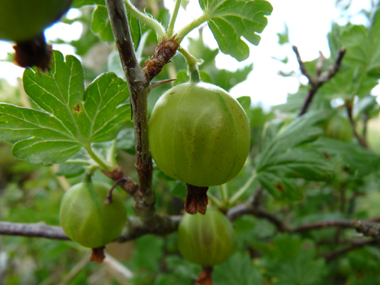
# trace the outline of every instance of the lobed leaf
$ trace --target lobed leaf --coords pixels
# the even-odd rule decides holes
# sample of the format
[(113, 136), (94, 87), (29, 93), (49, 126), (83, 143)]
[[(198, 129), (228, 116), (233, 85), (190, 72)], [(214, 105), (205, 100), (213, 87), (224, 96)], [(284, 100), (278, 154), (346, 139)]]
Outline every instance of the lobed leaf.
[(329, 81), (321, 87), (318, 94), (322, 97), (330, 99), (339, 98), (350, 98), (355, 95), (362, 96), (366, 95), (378, 84), (376, 79), (367, 75), (366, 73), (360, 73), (357, 68), (349, 68), (341, 71)]
[(89, 5), (101, 5), (105, 6), (105, 0), (74, 0), (72, 6), (70, 7), (74, 8), (78, 8)]
[(330, 156), (338, 157), (346, 166), (358, 176), (363, 176), (367, 175), (371, 173), (377, 169), (380, 163), (380, 156), (372, 151), (364, 148), (360, 145), (348, 142), (345, 142), (334, 139), (322, 137), (317, 140), (310, 145), (321, 152), (325, 153)]
[(130, 118), (130, 107), (125, 102), (129, 95), (127, 85), (124, 81), (112, 73), (103, 74), (94, 80), (84, 92), (83, 70), (79, 60), (69, 55), (64, 59), (60, 52), (53, 51), (53, 63), (49, 72), (40, 74), (34, 69), (26, 69), (23, 78), (24, 87), (27, 94), (39, 110), (20, 107), (5, 103), (0, 103), (0, 138), (13, 144), (12, 152), (17, 158), (28, 160), (29, 162), (49, 164), (63, 162), (78, 152), (81, 148), (95, 142), (104, 142), (114, 139), (120, 130)]
[(73, 134), (63, 124), (59, 119), (52, 115), (41, 111), (20, 107), (5, 103), (0, 103), (0, 138), (14, 144), (12, 150), (13, 155), (20, 159), (25, 159), (32, 163), (41, 163), (50, 164), (64, 161), (76, 153), (82, 146), (75, 140)]
[[(92, 16), (91, 28), (94, 33), (99, 35), (102, 40), (108, 42), (113, 42), (114, 38), (110, 21), (108, 13), (106, 6), (98, 5), (94, 10)], [(127, 13), (128, 21), (130, 28), (131, 35), (135, 50), (136, 50), (139, 45), (141, 38), (141, 29), (140, 22), (128, 12)]]
[(310, 112), (288, 125), (287, 128), (277, 134), (263, 151), (261, 156), (258, 162), (256, 171), (258, 176), (259, 181), (275, 198), (280, 199), (287, 197), (293, 200), (299, 200), (303, 198), (303, 191), (293, 182), (294, 178), (301, 178), (313, 181), (323, 181), (331, 178), (333, 169), (333, 165), (324, 157), (323, 153), (315, 150), (307, 144), (317, 139), (320, 134), (322, 134), (322, 130), (315, 125), (326, 119), (328, 115), (321, 111)]
[(303, 199), (303, 191), (298, 187), (295, 184), (291, 179), (283, 177), (274, 173), (268, 172), (263, 171), (258, 174), (257, 178), (260, 183), (275, 199), (282, 199), (286, 197), (292, 200), (299, 200)]
[(359, 68), (369, 75), (377, 79), (380, 78), (380, 40), (378, 36), (380, 32), (380, 9), (378, 9), (372, 17), (371, 26), (368, 28), (358, 25), (353, 26), (349, 29), (342, 33), (340, 40), (342, 45), (348, 49), (344, 58), (344, 62), (352, 67), (357, 67)]
[(272, 246), (260, 246), (258, 243), (256, 246), (265, 253), (263, 263), (268, 275), (277, 279), (279, 284), (289, 285), (298, 284), (317, 284), (323, 276), (323, 269), (325, 264), (323, 258), (317, 258), (317, 253), (314, 243), (310, 240), (301, 240), (301, 237), (283, 234), (276, 237), (273, 242)]
[(231, 55), (239, 61), (242, 61), (248, 58), (249, 54), (249, 48), (242, 38), (243, 37), (251, 43), (255, 45), (259, 44), (261, 37), (257, 34), (263, 31), (267, 24), (267, 20), (266, 15), (270, 15), (273, 9), (270, 3), (264, 0), (199, 0), (199, 3), (203, 11), (209, 15), (208, 24), (214, 36), (218, 43), (220, 49), (223, 53)]
[(108, 14), (107, 8), (104, 6), (98, 6), (94, 9), (93, 13), (92, 18), (91, 28), (94, 33), (99, 35), (102, 40), (108, 42), (112, 42), (114, 39), (110, 21)]
[(212, 276), (215, 284), (224, 285), (239, 285), (243, 284), (248, 285), (263, 285), (264, 283), (262, 276), (258, 267), (253, 264), (252, 260), (248, 256), (241, 253), (235, 253), (224, 263), (215, 267)]

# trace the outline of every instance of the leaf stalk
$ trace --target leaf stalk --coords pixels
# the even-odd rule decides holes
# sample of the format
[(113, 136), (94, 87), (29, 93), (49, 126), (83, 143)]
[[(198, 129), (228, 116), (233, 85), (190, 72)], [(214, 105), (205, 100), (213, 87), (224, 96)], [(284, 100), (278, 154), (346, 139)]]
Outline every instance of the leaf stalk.
[(257, 176), (256, 172), (254, 171), (251, 176), (241, 188), (230, 198), (230, 204), (232, 204), (236, 202), (251, 186), (254, 182), (256, 180)]
[(130, 1), (131, 0), (124, 0), (125, 5), (127, 10), (136, 18), (151, 27), (156, 32), (158, 40), (163, 39), (161, 38), (167, 37), (165, 30), (161, 24), (154, 19), (139, 11)]
[(176, 0), (174, 10), (170, 20), (169, 25), (167, 31), (167, 36), (170, 37), (173, 35), (174, 26), (177, 18), (181, 3), (181, 0)]

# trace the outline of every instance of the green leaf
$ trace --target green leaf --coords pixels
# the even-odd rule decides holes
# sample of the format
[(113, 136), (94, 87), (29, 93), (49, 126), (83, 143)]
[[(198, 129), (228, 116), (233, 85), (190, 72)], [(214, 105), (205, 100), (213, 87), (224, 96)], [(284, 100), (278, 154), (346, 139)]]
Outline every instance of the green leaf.
[(175, 181), (173, 185), (170, 190), (171, 194), (183, 200), (187, 199), (186, 198), (186, 195), (187, 191), (185, 183), (180, 181)]
[[(165, 257), (165, 261), (168, 267), (173, 274), (184, 283), (171, 283), (174, 284), (185, 284), (188, 282), (189, 284), (193, 283), (191, 281), (196, 279), (201, 271), (201, 266), (191, 263), (188, 261), (182, 258), (178, 255), (169, 255)], [(167, 284), (169, 283), (165, 283), (163, 284)]]
[(347, 50), (344, 57), (344, 63), (352, 67), (364, 67), (368, 62), (368, 49), (367, 36), (368, 30), (365, 26), (355, 25), (350, 28), (343, 33), (340, 40), (342, 46), (345, 46)]
[(108, 42), (112, 42), (114, 39), (110, 21), (108, 14), (107, 8), (103, 6), (98, 6), (94, 9), (93, 14), (91, 26), (92, 30), (94, 33), (99, 35), (102, 40)]
[(82, 146), (88, 147), (90, 143), (108, 141), (114, 139), (120, 130), (130, 118), (130, 109), (129, 104), (123, 104), (129, 96), (127, 84), (113, 73), (103, 74), (90, 84), (84, 93), (83, 70), (79, 60), (72, 56), (67, 56), (65, 62), (62, 53), (53, 51), (53, 65), (48, 73), (38, 73), (36, 69), (26, 69), (23, 76), (24, 89), (32, 101), (38, 106), (39, 110), (20, 107), (0, 102), (0, 138), (14, 144), (12, 149), (13, 155), (20, 159), (24, 159), (30, 162), (48, 164), (63, 162), (78, 152)]
[(377, 102), (377, 96), (371, 96), (371, 95), (360, 99), (357, 103), (355, 103), (353, 112), (354, 114), (355, 120), (359, 120), (362, 115), (367, 112), (369, 113), (374, 110), (378, 110), (379, 106), (379, 105)]
[(207, 64), (208, 65), (215, 62), (215, 58), (219, 52), (219, 49), (211, 49), (204, 44), (204, 42), (203, 37), (198, 37), (197, 39), (189, 38), (189, 43), (190, 41), (188, 48), (190, 53), (195, 57), (203, 60), (203, 62), (201, 66), (200, 64), (200, 69), (207, 68)]
[(296, 119), (274, 138), (274, 139), (266, 148), (263, 152), (260, 162), (258, 166), (258, 170), (270, 164), (274, 156), (278, 155), (283, 153), (289, 149), (303, 144), (309, 142), (316, 140), (323, 132), (321, 128), (315, 126), (315, 125), (327, 119), (328, 115), (322, 111), (316, 111), (312, 112), (309, 112), (300, 118)]
[[(93, 12), (92, 19), (91, 28), (94, 33), (99, 35), (102, 40), (108, 42), (113, 42), (114, 38), (110, 21), (107, 9), (105, 6), (100, 6), (100, 5), (95, 8)], [(136, 50), (139, 45), (141, 38), (141, 29), (139, 20), (138, 20), (129, 13), (127, 12), (128, 23), (129, 23), (131, 35), (135, 50)]]
[(145, 235), (135, 241), (136, 249), (133, 254), (132, 262), (130, 262), (130, 266), (135, 269), (139, 268), (143, 268), (152, 272), (159, 270), (160, 263), (159, 262), (163, 255), (163, 249), (164, 243), (163, 239), (152, 235)]
[(85, 170), (84, 166), (86, 166), (86, 164), (60, 164), (58, 169), (55, 173), (56, 175), (61, 176), (65, 176), (66, 178), (70, 178), (78, 176), (85, 172)]
[(212, 275), (213, 280), (215, 284), (222, 285), (264, 285), (263, 279), (259, 270), (253, 263), (249, 256), (245, 255), (240, 252), (237, 252), (230, 257), (226, 262), (220, 265), (214, 267)]
[(367, 66), (367, 70), (369, 74), (370, 75), (376, 78), (380, 78), (380, 41), (379, 37), (380, 31), (380, 6), (378, 6), (378, 10), (376, 12), (373, 16), (371, 24), (368, 35), (368, 42), (370, 43), (369, 47), (370, 61), (369, 66)]
[(340, 37), (345, 30), (349, 29), (349, 26), (341, 26), (336, 23), (334, 23), (333, 25), (332, 23), (331, 31), (327, 34), (330, 51), (331, 57), (334, 57), (338, 55), (339, 50), (341, 47)]
[(333, 168), (332, 164), (327, 161), (321, 153), (307, 147), (296, 147), (298, 148), (293, 148), (284, 153), (274, 156), (272, 160), (268, 161), (269, 167), (268, 165), (265, 169), (266, 172), (276, 173), (280, 175), (284, 175), (288, 177), (294, 178), (301, 177), (308, 180), (323, 181), (331, 178)]
[(278, 175), (274, 173), (266, 172), (260, 172), (257, 178), (261, 185), (276, 199), (283, 199), (287, 197), (292, 200), (303, 200), (303, 191), (295, 184), (293, 180)]
[(327, 154), (330, 156), (335, 156), (339, 158), (343, 163), (359, 177), (367, 175), (371, 173), (377, 169), (379, 165), (380, 161), (380, 156), (372, 151), (364, 148), (357, 144), (337, 140), (324, 137), (321, 137), (310, 145), (319, 151)]
[(238, 97), (237, 100), (241, 105), (246, 112), (247, 113), (250, 108), (251, 104), (251, 97), (249, 96), (240, 96), (242, 97)]
[(74, 0), (71, 6), (73, 8), (78, 8), (89, 5), (101, 5), (105, 6), (105, 0)]
[(301, 189), (295, 185), (294, 178), (301, 178), (313, 181), (327, 180), (331, 178), (333, 169), (333, 165), (327, 160), (321, 152), (318, 152), (306, 144), (317, 139), (320, 134), (322, 134), (322, 129), (314, 126), (326, 119), (327, 115), (323, 111), (315, 112), (310, 112), (288, 125), (286, 129), (278, 133), (263, 151), (257, 165), (258, 180), (275, 198), (279, 199), (287, 197), (293, 200), (299, 200), (303, 198), (303, 193)]
[(25, 159), (32, 163), (41, 163), (50, 164), (65, 161), (81, 149), (81, 146), (74, 138), (73, 134), (56, 118), (47, 113), (35, 110), (19, 107), (5, 103), (0, 103), (0, 138), (14, 144), (12, 150), (13, 155), (19, 159)]
[(279, 40), (278, 38), (278, 43), (281, 45), (283, 45), (287, 43), (289, 43), (289, 30), (287, 25), (285, 23), (285, 28), (284, 32), (280, 33), (277, 33)]
[(262, 246), (256, 244), (257, 248), (265, 253), (263, 260), (264, 265), (268, 275), (278, 279), (278, 284), (285, 285), (303, 284), (308, 285), (316, 284), (321, 279), (324, 266), (324, 260), (316, 257), (316, 251), (314, 243), (309, 240), (301, 240), (301, 238), (293, 235), (281, 234), (274, 239), (272, 246)]
[[(77, 120), (83, 137), (92, 142), (105, 142), (114, 139), (118, 133), (131, 118), (130, 111), (130, 106), (129, 102), (126, 102), (129, 96), (128, 86), (126, 82), (119, 78), (113, 73), (105, 73), (96, 78), (96, 80), (90, 84), (84, 94), (83, 112), (79, 112), (77, 115)], [(87, 124), (83, 123), (87, 121)]]
[(300, 110), (308, 93), (308, 87), (301, 85), (296, 93), (288, 95), (286, 103), (274, 106), (273, 109), (276, 110), (286, 113), (296, 112), (296, 111)]
[(116, 144), (117, 149), (120, 149), (125, 151), (130, 154), (134, 155), (135, 153), (135, 146), (134, 133), (134, 129), (132, 128), (127, 128), (120, 131), (117, 137), (117, 146)]
[(349, 68), (341, 71), (336, 75), (329, 81), (322, 86), (318, 92), (318, 95), (328, 99), (341, 98), (350, 98), (356, 95), (361, 96), (366, 95), (378, 84), (376, 79), (367, 75), (366, 73), (360, 73), (358, 68)]
[(269, 2), (262, 0), (247, 1), (233, 0), (198, 0), (203, 11), (208, 14), (209, 17), (208, 24), (214, 36), (218, 43), (220, 49), (223, 53), (231, 55), (239, 61), (242, 61), (248, 58), (249, 54), (249, 48), (242, 38), (243, 37), (251, 43), (255, 45), (259, 45), (260, 37), (258, 34), (262, 32), (267, 24), (267, 19), (264, 15), (270, 15), (273, 9)]
[[(54, 173), (57, 175), (62, 175), (66, 177), (66, 178), (70, 178), (75, 177), (82, 174), (85, 170), (84, 166), (86, 166), (89, 164), (85, 163), (81, 164), (73, 163), (72, 164), (68, 163), (69, 164), (63, 163), (65, 164), (60, 164), (58, 170)], [(90, 162), (90, 158), (86, 151), (82, 148), (72, 157), (71, 156), (71, 160), (76, 161), (86, 161)]]
[(346, 47), (347, 51), (344, 58), (344, 63), (354, 67), (358, 67), (365, 72), (377, 79), (380, 78), (380, 40), (378, 35), (380, 34), (380, 10), (379, 8), (373, 16), (370, 28), (357, 25), (353, 26), (342, 34), (341, 39), (341, 45)]
[[(182, 70), (178, 72), (176, 78), (177, 76), (177, 80), (175, 81), (175, 85), (177, 85), (189, 82), (190, 78), (186, 71)], [(199, 71), (202, 82), (210, 83), (214, 83), (213, 82), (211, 78), (206, 72), (202, 71)]]
[(213, 74), (212, 75), (213, 83), (218, 86), (228, 91), (233, 87), (239, 83), (244, 82), (247, 78), (249, 74), (253, 69), (253, 64), (251, 64), (244, 67), (245, 68), (238, 69), (235, 71), (231, 71), (223, 69), (219, 70)]

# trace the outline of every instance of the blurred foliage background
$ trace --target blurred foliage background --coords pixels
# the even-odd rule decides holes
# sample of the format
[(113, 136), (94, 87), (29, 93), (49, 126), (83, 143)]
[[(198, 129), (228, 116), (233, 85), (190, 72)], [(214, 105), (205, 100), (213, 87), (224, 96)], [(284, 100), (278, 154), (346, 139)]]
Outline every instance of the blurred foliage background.
[[(213, 277), (215, 285), (254, 284), (304, 285), (309, 284), (380, 284), (380, 247), (376, 243), (348, 251), (332, 259), (326, 258), (326, 254), (338, 251), (364, 239), (355, 230), (334, 227), (296, 233), (281, 233), (270, 220), (244, 215), (233, 222), (237, 236), (235, 252), (228, 261), (214, 269)], [(148, 235), (124, 244), (113, 243), (107, 247), (107, 259), (103, 265), (88, 263), (89, 251), (74, 243), (36, 238), (0, 236), (0, 284), (12, 285), (87, 284), (150, 284), (154, 285), (175, 284), (193, 284), (201, 268), (188, 262), (181, 257), (177, 249), (176, 233), (163, 237)], [(333, 62), (340, 46), (348, 47), (340, 73), (320, 89), (309, 110), (322, 110), (328, 114), (338, 113), (345, 117), (345, 100), (354, 99), (354, 117), (358, 131), (368, 142), (375, 155), (380, 152), (379, 106), (376, 97), (370, 94), (380, 78), (379, 40), (380, 26), (377, 22), (366, 26), (333, 24), (328, 37), (332, 57), (325, 61), (326, 68)], [(305, 179), (297, 179), (295, 185), (305, 193), (302, 201), (275, 200), (255, 182), (240, 200), (245, 202), (258, 188), (261, 192), (262, 207), (282, 221), (294, 227), (315, 222), (340, 219), (367, 219), (380, 220), (380, 196), (379, 187), (380, 169), (378, 165), (361, 176), (347, 168), (347, 159), (338, 156), (334, 162), (336, 166), (332, 180), (318, 182), (311, 182)], [(58, 217), (60, 200), (65, 190), (80, 180), (83, 173), (82, 167), (64, 166), (41, 166), (14, 159), (11, 155), (11, 146), (4, 142), (0, 146), (0, 221), (29, 223), (42, 222), (51, 225), (59, 225)], [(295, 120), (309, 87), (301, 85), (298, 92), (289, 95), (286, 104), (275, 106), (269, 111), (252, 104), (248, 93), (238, 99), (246, 111), (250, 121), (251, 131), (251, 151), (245, 167), (237, 177), (228, 183), (228, 191), (232, 194), (246, 183), (256, 165), (256, 157), (260, 155), (268, 142), (286, 125)], [(119, 77), (124, 77), (109, 27), (105, 24), (103, 7), (87, 6), (82, 8), (79, 18), (61, 21), (68, 23), (80, 21), (84, 27), (82, 36), (79, 40), (68, 42), (82, 59), (86, 81), (90, 82), (101, 72), (114, 71)], [(210, 82), (227, 90), (244, 81), (254, 66), (248, 65), (234, 72), (216, 68), (215, 58), (219, 51), (206, 46), (200, 29), (198, 38), (190, 39), (189, 50), (193, 55), (204, 60), (200, 70), (203, 81)], [(185, 186), (182, 182), (174, 181), (156, 169), (153, 181), (157, 199), (156, 211), (176, 215), (182, 214)], [(134, 168), (134, 146), (132, 124), (120, 133), (118, 141), (118, 161), (126, 175), (136, 179)], [(0, 101), (27, 107), (31, 105), (21, 86), (12, 86), (0, 80)], [(178, 53), (155, 80), (177, 78), (176, 85), (188, 80), (185, 61)], [(142, 64), (152, 54), (157, 43), (155, 35), (148, 27), (142, 26), (137, 53)], [(146, 10), (167, 26), (170, 14), (161, 1), (146, 1)], [(170, 87), (164, 85), (153, 90), (149, 97), (149, 112), (162, 93)], [(372, 11), (363, 11), (371, 24), (378, 7), (374, 1)], [(131, 198), (121, 192), (127, 204), (128, 215), (133, 215)], [(287, 32), (278, 35), (280, 44), (289, 45)], [(337, 1), (343, 11), (349, 7), (349, 1)], [(108, 181), (101, 173), (95, 173), (95, 180)], [(312, 71), (318, 59), (304, 64)], [(210, 191), (214, 196), (219, 196), (218, 187), (212, 187)], [(351, 145), (359, 146), (353, 137)], [(62, 39), (55, 43), (65, 43)]]

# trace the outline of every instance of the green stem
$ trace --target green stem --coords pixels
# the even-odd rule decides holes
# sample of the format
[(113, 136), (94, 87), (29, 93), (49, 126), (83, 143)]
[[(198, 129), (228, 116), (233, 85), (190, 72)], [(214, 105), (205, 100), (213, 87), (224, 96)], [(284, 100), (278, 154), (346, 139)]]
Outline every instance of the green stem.
[(230, 198), (230, 204), (232, 204), (234, 203), (248, 190), (255, 180), (257, 176), (255, 170), (252, 175), (240, 189)]
[(179, 44), (183, 39), (184, 37), (194, 29), (199, 26), (203, 23), (210, 19), (210, 17), (209, 13), (204, 13), (204, 14), (199, 17), (200, 18), (195, 19), (187, 25), (180, 30), (179, 30), (177, 34), (177, 38), (179, 38)]
[(93, 172), (87, 171), (84, 175), (83, 179), (83, 183), (91, 183), (92, 179), (92, 176)]
[(210, 193), (209, 192), (208, 190), (207, 195), (208, 197), (212, 202), (213, 203), (219, 208), (223, 208), (223, 203), (216, 197)]
[(224, 184), (223, 184), (219, 186), (221, 194), (223, 205), (225, 208), (228, 204), (228, 188), (226, 183)]
[(114, 169), (113, 165), (111, 165), (108, 161), (104, 160), (101, 156), (94, 151), (92, 150), (91, 146), (86, 146), (88, 147), (84, 147), (87, 152), (94, 161), (99, 165), (101, 169), (108, 171), (112, 171)]
[(155, 30), (157, 37), (159, 40), (165, 37), (167, 37), (165, 30), (161, 24), (154, 19), (139, 11), (130, 1), (131, 0), (124, 0), (124, 2), (126, 6), (127, 11), (131, 13), (134, 17), (146, 24)]
[(116, 147), (117, 143), (117, 139), (114, 139), (112, 143), (112, 145), (110, 149), (108, 150), (107, 157), (107, 161), (109, 161), (112, 165), (116, 165), (117, 164), (116, 159), (116, 153), (117, 149)]
[(91, 162), (87, 160), (76, 159), (74, 160), (68, 160), (64, 162), (60, 163), (63, 164), (80, 164), (91, 165)]
[(101, 167), (97, 164), (92, 164), (86, 167), (85, 166), (86, 173), (85, 171), (85, 176), (92, 176), (96, 170), (100, 168)]
[(176, 0), (174, 10), (172, 15), (170, 21), (167, 31), (168, 38), (169, 36), (170, 38), (173, 34), (174, 27), (176, 19), (178, 15), (179, 10), (181, 2), (181, 0)]
[(185, 49), (182, 47), (181, 47), (177, 50), (181, 52), (185, 59), (188, 66), (188, 72), (190, 76), (190, 82), (194, 83), (198, 83), (201, 81), (199, 72), (197, 59), (192, 55)]

